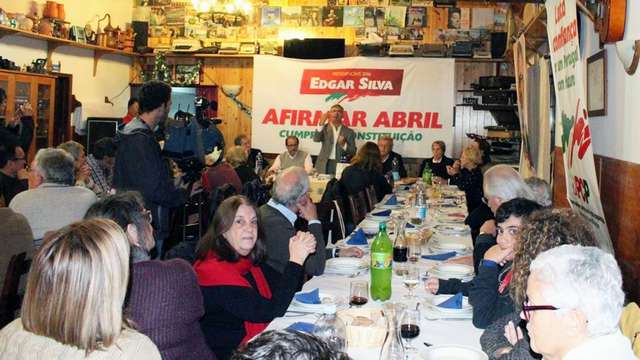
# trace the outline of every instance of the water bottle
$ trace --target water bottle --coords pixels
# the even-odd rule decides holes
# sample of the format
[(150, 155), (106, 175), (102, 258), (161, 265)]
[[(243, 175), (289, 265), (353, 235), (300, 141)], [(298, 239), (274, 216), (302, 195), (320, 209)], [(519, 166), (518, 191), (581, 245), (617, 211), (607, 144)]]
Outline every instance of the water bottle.
[(397, 158), (395, 156), (392, 161), (392, 173), (393, 181), (396, 182), (400, 179), (399, 166), (399, 162)]
[(256, 174), (260, 174), (261, 171), (263, 167), (263, 157), (261, 152), (258, 152), (256, 156), (255, 167), (255, 169), (254, 170)]
[(424, 184), (429, 186), (432, 185), (432, 173), (431, 169), (428, 164), (425, 164), (425, 165), (422, 176)]
[(371, 251), (371, 297), (375, 300), (385, 301), (391, 297), (392, 260), (393, 254), (393, 245), (388, 236), (386, 230), (386, 223), (382, 221), (379, 225), (379, 231), (371, 246), (370, 253)]
[(346, 328), (343, 322), (338, 317), (336, 314), (336, 308), (335, 304), (327, 304), (323, 306), (323, 315), (315, 322), (314, 327), (313, 334), (322, 339), (340, 351), (346, 351)]
[(427, 208), (426, 193), (423, 186), (419, 186), (416, 193), (415, 205), (417, 210), (417, 217), (421, 219), (422, 222), (424, 222), (426, 218), (427, 214)]

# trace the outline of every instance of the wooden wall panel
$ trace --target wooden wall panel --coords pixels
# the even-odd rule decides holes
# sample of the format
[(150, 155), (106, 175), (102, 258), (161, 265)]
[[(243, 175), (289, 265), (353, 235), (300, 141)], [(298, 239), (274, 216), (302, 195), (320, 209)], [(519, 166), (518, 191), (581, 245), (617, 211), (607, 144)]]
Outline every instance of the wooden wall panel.
[[(203, 74), (203, 85), (216, 85), (220, 87), (223, 85), (242, 85), (242, 88), (238, 96), (238, 100), (249, 107), (252, 107), (253, 82), (253, 58), (217, 58), (207, 59), (204, 64)], [(219, 127), (224, 136), (226, 145), (228, 147), (233, 145), (233, 141), (237, 135), (244, 134), (251, 136), (251, 119), (247, 114), (243, 113), (237, 105), (231, 99), (227, 97), (219, 90), (218, 95), (218, 116), (224, 121)]]
[[(638, 249), (640, 245), (640, 210), (638, 206), (640, 200), (640, 165), (602, 156), (595, 155), (594, 159), (602, 204), (609, 232), (615, 251), (616, 258), (623, 273), (624, 287), (629, 299), (633, 301), (640, 301), (640, 253)], [(556, 148), (554, 154), (553, 189), (553, 196), (554, 206), (567, 207), (565, 179), (561, 148)]]

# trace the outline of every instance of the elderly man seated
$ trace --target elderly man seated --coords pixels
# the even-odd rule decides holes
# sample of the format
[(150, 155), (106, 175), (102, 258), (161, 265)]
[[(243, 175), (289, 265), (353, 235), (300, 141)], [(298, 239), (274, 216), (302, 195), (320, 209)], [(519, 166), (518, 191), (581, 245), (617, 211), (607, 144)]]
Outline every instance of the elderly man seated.
[(295, 136), (288, 136), (285, 141), (286, 151), (278, 155), (274, 161), (273, 165), (269, 169), (269, 173), (275, 173), (293, 166), (302, 167), (307, 173), (311, 173), (313, 169), (313, 163), (311, 157), (307, 152), (299, 150), (299, 139)]
[(403, 159), (401, 155), (393, 151), (393, 138), (387, 135), (379, 138), (377, 144), (380, 151), (381, 159), (383, 166), (382, 172), (386, 175), (390, 174), (393, 179), (396, 180), (407, 177), (407, 172), (403, 163)]
[(46, 232), (56, 230), (69, 224), (82, 219), (90, 206), (97, 201), (97, 197), (91, 190), (81, 187), (75, 186), (75, 163), (73, 157), (62, 149), (40, 149), (31, 165), (29, 177), (30, 190), (25, 191), (16, 195), (9, 205), (10, 208), (26, 217), (33, 232), (35, 246), (39, 247)]
[(531, 264), (527, 287), (527, 300), (523, 306), (521, 317), (528, 322), (527, 327), (531, 340), (531, 348), (548, 360), (574, 360), (605, 359), (628, 360), (635, 359), (629, 340), (623, 336), (619, 328), (619, 321), (624, 300), (621, 273), (613, 256), (595, 247), (585, 247), (574, 245), (564, 245), (541, 253)]
[(357, 248), (325, 249), (325, 244), (322, 233), (322, 226), (318, 218), (317, 210), (315, 205), (308, 195), (309, 187), (309, 179), (304, 169), (297, 167), (290, 167), (278, 175), (272, 189), (272, 197), (267, 204), (261, 206), (259, 210), (261, 221), (265, 230), (265, 241), (267, 249), (267, 263), (276, 270), (282, 272), (289, 259), (289, 239), (296, 234), (295, 223), (299, 216), (308, 222), (308, 230), (314, 235), (317, 245), (317, 251), (309, 256), (304, 263), (305, 272), (309, 275), (321, 275), (324, 271), (326, 257), (343, 256), (359, 257), (363, 255), (362, 250)]

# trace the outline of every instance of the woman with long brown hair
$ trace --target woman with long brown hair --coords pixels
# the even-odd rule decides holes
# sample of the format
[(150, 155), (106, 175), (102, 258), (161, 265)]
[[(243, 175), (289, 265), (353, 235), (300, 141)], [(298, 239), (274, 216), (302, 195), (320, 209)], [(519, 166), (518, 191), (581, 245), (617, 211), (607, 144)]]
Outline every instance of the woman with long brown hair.
[(348, 167), (343, 172), (340, 180), (348, 194), (355, 195), (363, 191), (369, 186), (373, 185), (375, 189), (378, 198), (377, 201), (381, 201), (384, 196), (392, 192), (392, 187), (382, 173), (382, 164), (380, 152), (378, 146), (372, 142), (365, 142), (358, 150), (355, 156)]

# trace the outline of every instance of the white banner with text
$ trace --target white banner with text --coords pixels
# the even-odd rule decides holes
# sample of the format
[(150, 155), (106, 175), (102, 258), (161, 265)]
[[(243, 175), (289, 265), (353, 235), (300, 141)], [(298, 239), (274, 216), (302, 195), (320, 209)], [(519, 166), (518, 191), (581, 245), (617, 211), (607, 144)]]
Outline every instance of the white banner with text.
[(406, 157), (431, 157), (431, 143), (436, 140), (442, 140), (450, 144), (453, 138), (453, 112), (455, 96), (455, 64), (453, 59), (397, 58), (376, 58), (354, 57), (325, 60), (302, 60), (271, 56), (254, 56), (254, 67), (252, 122), (252, 145), (267, 153), (280, 153), (285, 151), (284, 140), (288, 135), (296, 135), (300, 140), (300, 148), (316, 156), (321, 144), (313, 142), (313, 136), (322, 114), (335, 104), (339, 104), (345, 108), (343, 123), (356, 131), (356, 146), (368, 141), (376, 142), (380, 136), (389, 135), (394, 138), (394, 150)]
[(561, 136), (567, 192), (568, 199), (573, 209), (578, 211), (593, 225), (596, 237), (602, 248), (613, 253), (613, 249), (610, 238), (601, 203), (595, 168), (588, 116), (586, 111), (583, 63), (580, 54), (578, 25), (576, 15), (576, 0), (546, 0), (548, 38), (551, 50), (551, 57), (556, 98), (556, 120)]

